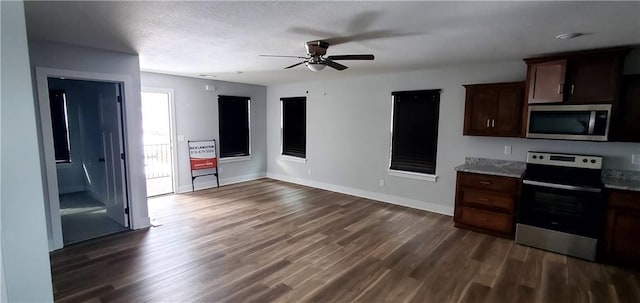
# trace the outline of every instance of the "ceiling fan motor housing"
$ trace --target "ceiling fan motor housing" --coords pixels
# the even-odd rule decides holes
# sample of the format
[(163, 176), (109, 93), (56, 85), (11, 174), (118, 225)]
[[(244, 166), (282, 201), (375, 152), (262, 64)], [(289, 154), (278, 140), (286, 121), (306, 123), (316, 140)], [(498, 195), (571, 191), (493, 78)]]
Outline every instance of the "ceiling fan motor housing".
[(306, 42), (305, 46), (307, 51), (307, 54), (312, 57), (317, 57), (326, 55), (327, 49), (329, 47), (329, 43), (328, 43), (324, 41), (316, 40), (318, 41), (312, 41)]

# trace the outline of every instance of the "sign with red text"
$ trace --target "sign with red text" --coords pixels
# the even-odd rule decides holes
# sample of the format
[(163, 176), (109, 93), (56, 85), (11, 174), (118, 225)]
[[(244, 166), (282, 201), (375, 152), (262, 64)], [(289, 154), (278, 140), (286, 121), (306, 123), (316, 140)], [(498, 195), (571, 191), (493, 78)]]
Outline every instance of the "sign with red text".
[(215, 141), (193, 141), (189, 142), (189, 150), (191, 170), (195, 170), (210, 169), (217, 167), (217, 160), (215, 146)]

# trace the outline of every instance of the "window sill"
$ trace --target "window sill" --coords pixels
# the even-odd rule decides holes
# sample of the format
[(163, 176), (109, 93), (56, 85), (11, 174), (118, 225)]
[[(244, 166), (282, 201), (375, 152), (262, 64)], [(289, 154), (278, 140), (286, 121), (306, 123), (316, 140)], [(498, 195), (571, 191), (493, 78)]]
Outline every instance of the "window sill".
[(280, 160), (292, 162), (302, 163), (306, 163), (308, 159), (304, 158), (297, 157), (285, 155), (281, 155)]
[(397, 177), (413, 179), (432, 182), (437, 182), (438, 176), (436, 175), (419, 173), (394, 170), (389, 169), (388, 171), (388, 175)]
[(219, 161), (221, 164), (226, 163), (238, 162), (245, 161), (250, 161), (252, 158), (251, 154), (247, 156), (241, 156), (224, 158), (220, 158)]

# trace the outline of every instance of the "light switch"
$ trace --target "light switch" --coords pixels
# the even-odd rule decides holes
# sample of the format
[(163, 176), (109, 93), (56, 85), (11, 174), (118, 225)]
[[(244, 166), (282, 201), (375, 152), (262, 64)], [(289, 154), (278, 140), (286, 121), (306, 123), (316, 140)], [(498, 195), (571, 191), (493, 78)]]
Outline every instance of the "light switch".
[(640, 154), (633, 154), (632, 157), (632, 164), (636, 165), (640, 165)]
[(184, 135), (178, 135), (177, 138), (179, 142), (183, 142), (185, 140)]

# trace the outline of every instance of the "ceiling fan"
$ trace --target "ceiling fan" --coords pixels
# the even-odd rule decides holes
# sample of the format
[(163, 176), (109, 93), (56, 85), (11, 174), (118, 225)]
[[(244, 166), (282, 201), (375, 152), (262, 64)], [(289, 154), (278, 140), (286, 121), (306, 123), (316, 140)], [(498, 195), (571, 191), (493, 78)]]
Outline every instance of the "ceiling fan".
[(346, 55), (341, 55), (325, 56), (329, 45), (328, 41), (316, 40), (314, 41), (310, 41), (305, 43), (307, 53), (307, 57), (295, 56), (265, 55), (260, 55), (266, 57), (279, 57), (305, 59), (303, 61), (284, 68), (288, 69), (304, 64), (311, 70), (315, 72), (320, 71), (327, 66), (329, 66), (339, 71), (347, 69), (348, 67), (334, 61), (343, 60), (374, 60), (374, 55), (370, 54)]

